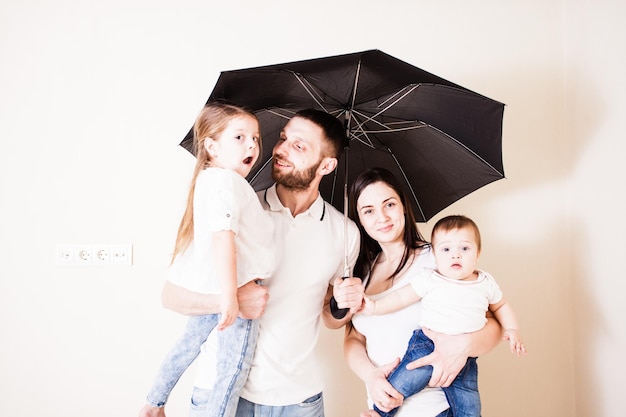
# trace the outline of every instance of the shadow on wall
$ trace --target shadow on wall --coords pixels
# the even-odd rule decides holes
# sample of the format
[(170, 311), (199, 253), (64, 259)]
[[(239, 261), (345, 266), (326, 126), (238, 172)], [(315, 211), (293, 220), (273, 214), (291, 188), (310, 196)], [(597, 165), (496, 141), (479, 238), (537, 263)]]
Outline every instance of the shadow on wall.
[(364, 383), (348, 368), (343, 351), (344, 328), (332, 330), (322, 326), (317, 346), (317, 351), (323, 379), (325, 383), (323, 394), (324, 395), (325, 413), (328, 417), (358, 416), (361, 411), (367, 409), (367, 400)]
[(484, 415), (503, 415), (514, 417), (560, 415), (575, 415), (572, 394), (574, 387), (574, 370), (570, 342), (573, 338), (570, 276), (566, 253), (560, 250), (568, 229), (555, 221), (555, 227), (535, 229), (535, 239), (532, 243), (525, 240), (517, 242), (514, 235), (507, 239), (504, 235), (485, 243), (485, 258), (481, 257), (479, 267), (492, 273), (503, 291), (505, 297), (515, 311), (521, 328), (521, 334), (529, 352), (527, 356), (519, 357), (512, 354), (506, 341), (501, 342), (493, 351), (479, 359), (479, 382)]
[[(565, 138), (574, 145), (569, 146), (568, 172), (571, 176), (570, 195), (570, 222), (572, 226), (568, 233), (570, 244), (569, 260), (571, 275), (573, 322), (573, 343), (575, 368), (574, 379), (577, 383), (574, 387), (576, 409), (578, 415), (613, 415), (617, 399), (611, 399), (615, 394), (619, 395), (619, 388), (613, 387), (612, 392), (607, 392), (605, 372), (609, 370), (617, 379), (624, 369), (607, 369), (613, 366), (622, 366), (619, 361), (614, 363), (606, 359), (623, 354), (615, 339), (623, 325), (620, 321), (608, 321), (611, 300), (606, 299), (612, 289), (598, 288), (612, 279), (608, 277), (617, 270), (617, 266), (611, 266), (606, 260), (623, 258), (623, 250), (611, 243), (623, 240), (617, 236), (611, 240), (602, 229), (607, 223), (615, 231), (625, 231), (626, 222), (615, 196), (615, 191), (611, 183), (601, 186), (595, 183), (605, 171), (607, 178), (613, 174), (609, 169), (623, 164), (623, 153), (615, 150), (616, 138), (599, 133), (605, 123), (608, 109), (605, 103), (611, 99), (598, 96), (598, 92), (607, 90), (595, 87), (601, 83), (596, 77), (586, 75), (582, 67), (573, 65), (568, 68), (572, 87), (568, 92), (568, 120), (573, 121), (566, 126)], [(589, 247), (589, 242), (609, 243), (601, 248)], [(604, 261), (596, 254), (599, 250)], [(614, 307), (612, 311), (618, 311), (620, 307)], [(609, 303), (604, 308), (600, 303)], [(613, 296), (615, 300), (623, 296)]]

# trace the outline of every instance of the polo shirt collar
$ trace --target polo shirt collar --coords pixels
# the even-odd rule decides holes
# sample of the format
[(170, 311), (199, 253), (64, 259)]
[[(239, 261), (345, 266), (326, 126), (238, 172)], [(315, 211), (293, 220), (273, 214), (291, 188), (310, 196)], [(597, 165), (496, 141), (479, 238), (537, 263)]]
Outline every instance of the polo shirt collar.
[[(264, 191), (264, 199), (268, 206), (271, 211), (281, 211), (288, 210), (280, 201), (278, 197), (275, 183), (272, 186)], [(318, 196), (311, 206), (304, 212), (300, 215), (308, 215), (321, 221), (324, 219), (326, 210), (326, 204), (318, 191)]]

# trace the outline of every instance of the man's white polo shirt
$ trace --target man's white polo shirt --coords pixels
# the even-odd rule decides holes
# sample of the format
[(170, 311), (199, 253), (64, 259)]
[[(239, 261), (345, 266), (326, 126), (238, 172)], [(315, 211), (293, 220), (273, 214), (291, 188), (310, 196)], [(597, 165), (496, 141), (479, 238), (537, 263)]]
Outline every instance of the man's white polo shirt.
[[(267, 210), (274, 221), (274, 240), (277, 268), (267, 283), (270, 296), (265, 312), (260, 321), (260, 333), (250, 374), (241, 396), (254, 403), (278, 406), (296, 404), (322, 391), (323, 383), (315, 353), (315, 346), (318, 337), (324, 298), (329, 285), (337, 277), (342, 277), (344, 270), (344, 216), (319, 196), (307, 211), (293, 217), (290, 211), (280, 203), (275, 186), (258, 193), (262, 205)], [(349, 220), (348, 229), (349, 266), (353, 266), (359, 251), (359, 233), (355, 224)], [(199, 377), (206, 373), (206, 365), (201, 360), (198, 371)], [(211, 387), (209, 381), (200, 379), (195, 384), (201, 387)]]

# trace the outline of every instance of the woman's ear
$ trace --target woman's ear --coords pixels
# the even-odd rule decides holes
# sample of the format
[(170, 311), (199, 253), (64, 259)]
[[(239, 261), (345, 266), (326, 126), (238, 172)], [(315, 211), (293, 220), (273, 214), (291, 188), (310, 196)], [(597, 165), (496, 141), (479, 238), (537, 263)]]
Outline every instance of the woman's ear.
[(322, 161), (318, 170), (322, 175), (326, 175), (332, 172), (336, 167), (338, 162), (336, 158), (329, 157), (325, 157)]

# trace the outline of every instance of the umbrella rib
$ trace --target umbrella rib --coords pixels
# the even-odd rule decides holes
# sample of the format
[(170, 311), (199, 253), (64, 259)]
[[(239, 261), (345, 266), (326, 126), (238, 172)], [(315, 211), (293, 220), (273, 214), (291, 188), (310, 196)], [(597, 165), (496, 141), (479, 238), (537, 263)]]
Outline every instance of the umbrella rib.
[(325, 111), (327, 111), (320, 99), (313, 93), (313, 87), (306, 79), (302, 74), (294, 72), (295, 71), (290, 71), (314, 101)]
[[(392, 133), (423, 128), (428, 126), (426, 124), (420, 121), (410, 122), (411, 123), (419, 123), (419, 125), (415, 125), (403, 127), (394, 127), (390, 125), (387, 125), (362, 114), (356, 110), (354, 114), (360, 116), (384, 128), (383, 130), (367, 130), (363, 129), (363, 124), (366, 122), (357, 121), (357, 125), (358, 127), (351, 131), (351, 135), (354, 139), (359, 141), (367, 146), (374, 148), (373, 142), (371, 140), (368, 135), (370, 134), (383, 133)], [(366, 137), (367, 142), (361, 138)], [(402, 123), (401, 121), (396, 123)]]
[[(423, 128), (428, 125), (420, 121), (408, 122), (411, 123), (420, 123), (416, 127), (416, 125), (404, 127), (393, 127), (389, 124), (387, 125), (362, 114), (355, 110), (355, 114), (364, 117), (366, 121), (370, 121), (384, 128), (384, 130), (367, 130), (363, 129), (363, 124), (366, 122), (357, 122), (358, 129), (355, 128), (354, 130), (350, 132), (352, 137), (357, 140), (364, 144), (373, 148), (375, 147), (368, 135), (370, 134), (383, 133), (392, 133)], [(367, 138), (367, 143), (362, 140), (362, 136), (363, 137)], [(396, 123), (402, 123), (401, 121)]]
[[(409, 86), (407, 86), (397, 92), (384, 102), (383, 101), (384, 108), (377, 113), (370, 117), (372, 118), (376, 117), (383, 113), (395, 105), (402, 100), (419, 86), (419, 84), (412, 84)], [(395, 100), (391, 104), (387, 105), (387, 103), (394, 98)], [(402, 96), (396, 98), (399, 94)], [(405, 93), (401, 94), (402, 90)]]
[(414, 192), (413, 188), (406, 174), (401, 165), (395, 156), (391, 149), (387, 148), (387, 150), (391, 156), (399, 170), (406, 184), (409, 184), (408, 188), (410, 192), (422, 218), (426, 218), (426, 217), (423, 211), (420, 203), (417, 197)]
[(350, 114), (354, 111), (354, 107), (356, 99), (357, 90), (360, 76), (360, 72), (362, 64), (362, 58), (360, 58), (356, 69), (355, 78), (353, 87), (352, 98), (349, 104), (349, 110)]
[(482, 157), (474, 151), (464, 144), (455, 138), (448, 134), (433, 126), (431, 128), (439, 132), (443, 135), (448, 138), (453, 142), (460, 146), (473, 155), (482, 162), (488, 167), (500, 175), (504, 176), (504, 173), (499, 171)]
[(277, 110), (271, 109), (267, 109), (266, 111), (271, 114), (275, 115), (284, 119), (289, 120), (292, 118), (295, 113), (294, 111), (284, 108), (280, 108), (280, 110), (282, 110), (285, 112), (290, 113), (290, 115), (286, 115), (276, 111)]
[[(483, 163), (492, 170), (500, 175), (504, 175), (502, 172), (498, 171), (495, 167), (474, 151), (460, 141), (448, 134), (433, 126), (420, 121), (415, 121), (415, 123), (419, 123), (421, 125), (402, 127), (391, 127), (372, 118), (376, 116), (367, 116), (355, 111), (356, 114), (365, 118), (366, 120), (362, 122), (358, 120), (357, 124), (358, 128), (351, 131), (351, 136), (356, 140), (371, 148), (375, 148), (368, 134), (387, 133), (392, 133), (416, 129), (424, 128), (429, 126), (455, 143), (463, 148)], [(383, 130), (366, 130), (362, 128), (363, 124), (368, 121), (370, 121), (384, 128)], [(407, 94), (405, 94), (391, 105), (393, 105), (402, 99)], [(365, 136), (366, 140), (361, 139)], [(356, 131), (360, 132), (358, 135)]]
[[(384, 106), (379, 112), (371, 116), (367, 116), (351, 108), (351, 112), (359, 114), (364, 120), (358, 122), (358, 130), (367, 136), (365, 131), (362, 128), (363, 124), (370, 121), (379, 125), (387, 129), (392, 132), (395, 131), (401, 131), (396, 129), (395, 130), (384, 124), (374, 119), (402, 100), (419, 86), (419, 84), (411, 84), (411, 85), (403, 87), (382, 103)], [(388, 105), (385, 104), (393, 99), (392, 103)], [(369, 131), (369, 133), (380, 133), (375, 131)], [(356, 134), (352, 136), (356, 138)], [(358, 76), (358, 69), (357, 71), (357, 78)]]
[[(358, 112), (354, 112), (357, 114), (353, 114), (353, 117), (356, 121), (356, 126), (354, 130), (350, 130), (350, 136), (367, 146), (372, 148), (376, 148), (375, 147), (372, 141), (369, 137), (367, 132), (362, 128), (363, 124), (358, 119), (356, 116), (364, 116)], [(360, 138), (363, 137), (368, 141), (366, 142)], [(358, 130), (361, 134), (357, 135), (356, 130)]]
[(419, 87), (419, 84), (410, 84), (406, 86), (399, 90), (388, 98), (388, 99), (381, 103), (382, 106), (386, 105), (386, 103), (393, 99), (404, 91), (406, 90), (406, 92), (398, 99), (393, 102), (389, 107), (391, 107), (396, 103), (401, 100), (408, 94), (414, 90), (418, 87)]
[(348, 139), (352, 133), (351, 125), (351, 121), (353, 117), (354, 108), (356, 100), (358, 85), (362, 63), (362, 58), (360, 58), (356, 67), (355, 76), (352, 91), (352, 96), (349, 102), (345, 108), (338, 111), (336, 117), (344, 116), (345, 120), (346, 135)]
[(273, 160), (273, 156), (270, 156), (270, 157), (257, 171), (254, 175), (249, 181), (251, 183), (257, 178), (272, 161)]
[[(418, 121), (418, 122), (415, 123), (421, 123), (420, 125), (416, 126), (411, 126), (399, 128), (394, 128), (390, 127), (388, 129), (380, 130), (360, 130), (361, 132), (365, 134), (388, 133), (392, 133), (405, 131), (419, 129), (427, 127), (428, 125)], [(384, 127), (388, 127), (389, 126), (382, 126)]]
[[(499, 171), (482, 157), (460, 141), (448, 134), (433, 126), (420, 121), (415, 121), (421, 125), (401, 128), (392, 128), (379, 122), (378, 124), (388, 129), (382, 130), (366, 130), (360, 129), (361, 135), (367, 138), (367, 142), (361, 139), (361, 136), (357, 136), (356, 132), (352, 132), (352, 137), (367, 146), (375, 148), (372, 142), (369, 138), (368, 134), (387, 133), (392, 133), (429, 127), (438, 132), (442, 135), (448, 138), (448, 139), (464, 149), (492, 170), (500, 175), (505, 175)], [(375, 120), (371, 120), (372, 122), (376, 122)], [(387, 151), (391, 152), (387, 147)]]

